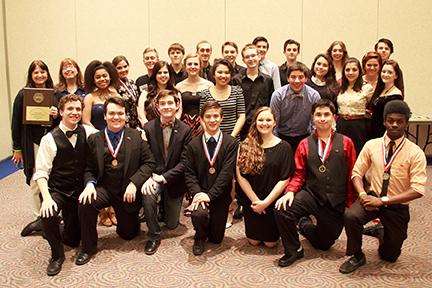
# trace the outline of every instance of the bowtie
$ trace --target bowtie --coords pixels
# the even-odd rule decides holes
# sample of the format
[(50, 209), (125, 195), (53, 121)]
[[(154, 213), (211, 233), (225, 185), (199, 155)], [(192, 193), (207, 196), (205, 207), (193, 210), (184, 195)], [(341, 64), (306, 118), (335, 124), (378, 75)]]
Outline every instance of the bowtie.
[(166, 123), (162, 123), (162, 121), (160, 125), (162, 129), (165, 128), (166, 128), (168, 127), (173, 128), (174, 124), (173, 121), (170, 121)]
[(75, 130), (70, 130), (65, 132), (66, 136), (69, 138), (71, 138), (74, 134), (78, 134), (78, 132), (75, 128)]

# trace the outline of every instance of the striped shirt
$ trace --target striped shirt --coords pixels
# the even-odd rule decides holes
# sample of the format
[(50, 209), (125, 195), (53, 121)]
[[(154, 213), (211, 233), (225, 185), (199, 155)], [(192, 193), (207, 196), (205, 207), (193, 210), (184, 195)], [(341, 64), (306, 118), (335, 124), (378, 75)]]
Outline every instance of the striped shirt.
[(245, 104), (243, 94), (241, 87), (237, 86), (231, 86), (231, 92), (228, 98), (224, 100), (218, 100), (213, 97), (208, 89), (198, 92), (201, 96), (200, 101), (200, 112), (203, 105), (206, 101), (214, 100), (218, 102), (222, 108), (224, 116), (221, 124), (220, 129), (227, 134), (231, 134), (235, 126), (237, 119), (240, 114), (245, 114)]

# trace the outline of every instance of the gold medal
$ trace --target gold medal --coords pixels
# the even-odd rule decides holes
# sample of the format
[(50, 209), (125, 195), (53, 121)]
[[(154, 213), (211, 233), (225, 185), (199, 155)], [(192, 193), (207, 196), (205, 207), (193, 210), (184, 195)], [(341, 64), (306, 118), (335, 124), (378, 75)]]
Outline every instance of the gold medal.
[(383, 180), (387, 181), (388, 180), (390, 179), (390, 173), (386, 172), (384, 172), (383, 175)]
[(112, 166), (116, 167), (118, 164), (118, 160), (117, 159), (113, 159), (111, 163), (112, 163)]
[(327, 169), (325, 165), (323, 164), (319, 166), (319, 172), (323, 173), (326, 172)]
[(210, 167), (209, 169), (209, 173), (212, 175), (215, 174), (216, 170), (214, 167)]

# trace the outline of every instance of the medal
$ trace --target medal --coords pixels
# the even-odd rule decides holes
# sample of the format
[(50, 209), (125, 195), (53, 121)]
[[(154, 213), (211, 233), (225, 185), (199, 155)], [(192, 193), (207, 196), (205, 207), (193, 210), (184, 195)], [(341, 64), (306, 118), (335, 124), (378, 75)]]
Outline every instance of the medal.
[(205, 136), (205, 134), (202, 135), (202, 142), (204, 151), (207, 159), (210, 165), (209, 172), (209, 173), (213, 175), (216, 171), (215, 167), (214, 169), (214, 164), (216, 160), (218, 154), (221, 147), (223, 137), (222, 132), (219, 132), (219, 134), (213, 157), (211, 159), (207, 146)]
[(322, 163), (318, 168), (318, 169), (320, 173), (324, 173), (327, 171), (327, 167), (324, 165), (326, 160), (329, 156), (330, 152), (330, 147), (332, 143), (332, 135), (331, 133), (328, 139), (327, 138), (327, 143), (324, 149), (323, 149), (320, 138), (319, 137), (317, 142), (318, 150), (318, 155)]
[(114, 152), (113, 146), (108, 136), (107, 129), (106, 127), (104, 131), (105, 133), (105, 137), (107, 144), (109, 150), (113, 158), (114, 158), (111, 163), (114, 167), (118, 166), (118, 160), (116, 159), (118, 154), (119, 154), (120, 148), (123, 142), (124, 130), (122, 131), (120, 139), (115, 151)]
[(390, 179), (390, 173), (386, 172), (384, 172), (383, 175), (383, 180), (387, 181), (388, 180)]

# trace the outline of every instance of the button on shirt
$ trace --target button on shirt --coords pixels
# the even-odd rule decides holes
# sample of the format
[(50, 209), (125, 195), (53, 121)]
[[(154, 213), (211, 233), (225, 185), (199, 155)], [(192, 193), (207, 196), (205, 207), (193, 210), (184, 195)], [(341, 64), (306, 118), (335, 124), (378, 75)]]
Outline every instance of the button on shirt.
[[(35, 181), (40, 178), (48, 179), (50, 173), (52, 169), (52, 164), (57, 152), (57, 146), (55, 142), (54, 138), (50, 132), (43, 137), (41, 141), (36, 159), (36, 164), (35, 166), (36, 170), (33, 176), (33, 178)], [(98, 132), (98, 130), (92, 127), (83, 124), (87, 137), (92, 134)], [(75, 147), (77, 140), (77, 134), (74, 134), (68, 139), (73, 147)], [(60, 122), (59, 126), (60, 130), (64, 132), (71, 130), (62, 123), (64, 122)]]
[(278, 123), (275, 130), (275, 133), (290, 137), (302, 136), (311, 133), (312, 129), (311, 113), (313, 104), (317, 102), (320, 98), (320, 96), (318, 92), (305, 84), (300, 93), (295, 93), (288, 84), (276, 90), (272, 95), (270, 106), (276, 117)]

